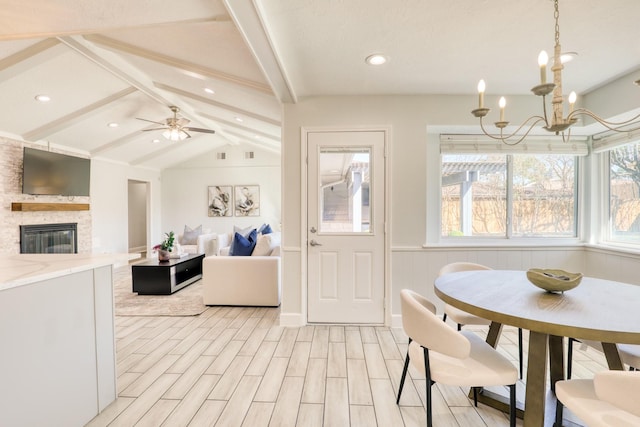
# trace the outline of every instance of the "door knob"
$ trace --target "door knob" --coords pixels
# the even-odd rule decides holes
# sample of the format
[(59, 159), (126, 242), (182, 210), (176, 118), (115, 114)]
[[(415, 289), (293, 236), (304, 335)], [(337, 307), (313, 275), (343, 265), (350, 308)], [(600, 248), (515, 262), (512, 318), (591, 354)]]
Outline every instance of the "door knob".
[(312, 240), (309, 242), (310, 246), (321, 246), (323, 245), (319, 243), (314, 240)]

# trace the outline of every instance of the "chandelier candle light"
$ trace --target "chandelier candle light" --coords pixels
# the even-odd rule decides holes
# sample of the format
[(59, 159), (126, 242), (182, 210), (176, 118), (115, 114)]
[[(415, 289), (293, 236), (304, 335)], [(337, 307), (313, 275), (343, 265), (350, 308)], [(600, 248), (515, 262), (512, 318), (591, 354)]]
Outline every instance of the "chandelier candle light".
[[(480, 120), (480, 125), (483, 133), (493, 139), (499, 140), (508, 145), (515, 145), (523, 141), (536, 125), (542, 122), (544, 123), (544, 129), (557, 135), (561, 133), (564, 141), (568, 141), (570, 137), (570, 127), (578, 121), (578, 116), (582, 115), (590, 117), (611, 131), (622, 132), (628, 132), (635, 129), (628, 129), (628, 125), (639, 125), (640, 114), (626, 121), (620, 122), (611, 122), (601, 118), (589, 110), (582, 108), (575, 109), (576, 92), (571, 92), (568, 98), (569, 106), (567, 116), (564, 118), (564, 103), (562, 91), (562, 68), (563, 70), (561, 47), (559, 39), (559, 15), (558, 0), (554, 0), (555, 41), (552, 70), (553, 74), (553, 83), (547, 83), (547, 71), (548, 55), (544, 50), (539, 54), (538, 61), (540, 69), (540, 83), (531, 89), (534, 95), (542, 97), (543, 115), (534, 115), (525, 120), (512, 134), (504, 135), (504, 129), (510, 124), (505, 119), (505, 111), (506, 101), (504, 97), (499, 99), (500, 115), (499, 121), (494, 123), (500, 131), (499, 135), (490, 134), (484, 127), (483, 119), (491, 109), (484, 107), (484, 94), (486, 87), (484, 80), (480, 80), (477, 88), (479, 95), (479, 105), (477, 109), (472, 110), (472, 114)], [(546, 95), (552, 94), (552, 110), (550, 120), (547, 113)], [(524, 134), (520, 132), (528, 126)], [(566, 140), (564, 133), (568, 130)]]

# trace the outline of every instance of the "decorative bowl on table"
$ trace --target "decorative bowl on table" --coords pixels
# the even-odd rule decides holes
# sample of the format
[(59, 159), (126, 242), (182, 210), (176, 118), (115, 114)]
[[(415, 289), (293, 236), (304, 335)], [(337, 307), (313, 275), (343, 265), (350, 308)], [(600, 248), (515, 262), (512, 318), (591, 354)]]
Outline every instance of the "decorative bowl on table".
[(572, 273), (556, 269), (539, 269), (533, 268), (528, 270), (526, 274), (529, 281), (535, 285), (549, 292), (563, 292), (575, 288), (580, 284), (582, 277), (582, 273)]

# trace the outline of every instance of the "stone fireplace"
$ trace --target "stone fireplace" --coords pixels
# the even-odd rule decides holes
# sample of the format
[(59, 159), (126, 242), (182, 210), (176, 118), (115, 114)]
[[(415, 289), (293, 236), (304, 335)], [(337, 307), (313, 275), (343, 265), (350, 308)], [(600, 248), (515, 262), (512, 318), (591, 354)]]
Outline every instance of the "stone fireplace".
[(20, 253), (78, 253), (77, 228), (77, 223), (61, 223), (57, 224), (47, 224), (25, 225), (20, 225)]

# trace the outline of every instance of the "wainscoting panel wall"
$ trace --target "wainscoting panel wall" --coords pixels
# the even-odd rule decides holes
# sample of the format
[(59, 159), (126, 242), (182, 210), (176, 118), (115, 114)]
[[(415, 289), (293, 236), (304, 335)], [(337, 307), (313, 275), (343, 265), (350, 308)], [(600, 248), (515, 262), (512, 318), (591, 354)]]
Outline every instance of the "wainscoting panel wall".
[(530, 268), (558, 268), (573, 272), (582, 272), (584, 275), (640, 285), (640, 256), (610, 249), (577, 246), (573, 247), (508, 247), (497, 248), (493, 247), (445, 248), (392, 248), (392, 326), (400, 326), (400, 307), (399, 294), (401, 289), (410, 288), (426, 296), (437, 304), (439, 312), (442, 312), (443, 304), (433, 291), (433, 284), (441, 267), (448, 263), (462, 261), (479, 263), (497, 269), (526, 270)]

